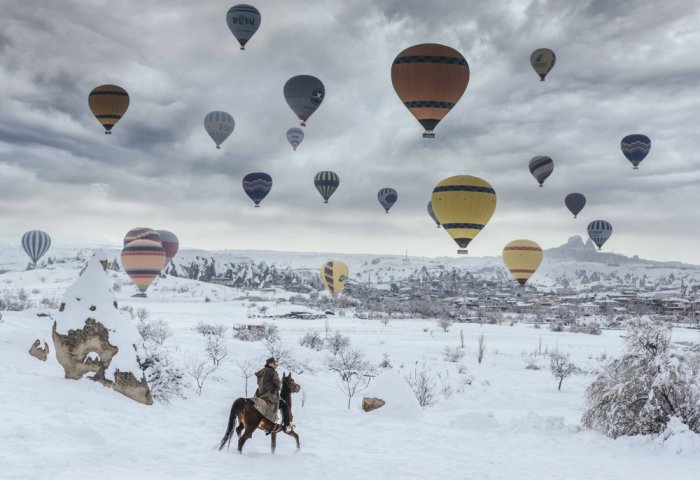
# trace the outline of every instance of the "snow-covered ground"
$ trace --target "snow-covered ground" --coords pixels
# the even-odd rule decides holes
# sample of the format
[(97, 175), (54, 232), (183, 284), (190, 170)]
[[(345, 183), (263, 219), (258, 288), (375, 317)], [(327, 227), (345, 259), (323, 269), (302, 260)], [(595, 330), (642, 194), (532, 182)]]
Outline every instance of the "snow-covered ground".
[[(454, 324), (446, 334), (431, 320), (391, 320), (388, 324), (339, 316), (328, 317), (330, 333), (341, 332), (376, 366), (386, 357), (402, 378), (425, 368), (435, 380), (437, 403), (418, 415), (410, 408), (396, 410), (402, 415), (388, 415), (378, 411), (367, 413), (360, 410), (361, 394), (352, 400), (350, 409), (334, 375), (323, 366), (328, 353), (301, 347), (298, 340), (310, 331), (325, 336), (325, 320), (248, 318), (266, 305), (270, 316), (304, 308), (275, 301), (290, 295), (283, 292), (248, 292), (176, 278), (159, 279), (147, 299), (130, 297), (135, 291), (123, 273), (110, 273), (123, 288), (116, 294), (121, 306), (147, 309), (151, 319), (167, 320), (173, 333), (165, 342), (179, 364), (204, 355), (204, 338), (193, 329), (200, 322), (216, 324), (274, 323), (297, 361), (309, 364), (304, 372), (293, 376), (303, 389), (294, 398), (294, 415), (302, 450), (296, 451), (293, 438), (279, 435), (275, 455), (270, 455), (270, 438), (259, 430), (246, 444), (242, 456), (233, 449), (218, 451), (233, 400), (244, 395), (244, 381), (238, 374), (236, 361), (253, 358), (261, 365), (269, 354), (261, 342), (243, 342), (226, 333), (229, 355), (199, 395), (190, 389), (187, 399), (175, 399), (169, 404), (141, 405), (88, 379), (66, 380), (53, 354), (50, 318), (36, 313), (52, 313), (51, 305), (19, 312), (4, 312), (0, 330), (0, 479), (114, 479), (137, 478), (160, 479), (271, 478), (310, 479), (462, 479), (695, 479), (700, 471), (700, 435), (688, 435), (665, 443), (655, 437), (610, 438), (579, 428), (585, 390), (602, 358), (618, 355), (622, 344), (619, 331), (605, 331), (599, 336), (554, 332), (529, 326)], [(33, 302), (58, 297), (79, 275), (75, 265), (55, 265), (52, 269), (0, 274), (1, 289), (23, 288)], [(567, 354), (585, 372), (565, 380), (559, 392), (545, 355), (539, 357), (543, 370), (526, 370), (523, 355), (535, 351), (550, 352), (556, 349)], [(35, 338), (47, 338), (52, 351), (47, 362), (41, 362), (27, 353)], [(458, 364), (444, 361), (443, 350), (459, 346), (462, 331), (467, 354)], [(674, 341), (700, 341), (698, 331), (674, 329)], [(477, 340), (483, 333), (487, 349), (482, 364), (477, 363)], [(448, 399), (440, 391), (445, 384), (453, 390)]]

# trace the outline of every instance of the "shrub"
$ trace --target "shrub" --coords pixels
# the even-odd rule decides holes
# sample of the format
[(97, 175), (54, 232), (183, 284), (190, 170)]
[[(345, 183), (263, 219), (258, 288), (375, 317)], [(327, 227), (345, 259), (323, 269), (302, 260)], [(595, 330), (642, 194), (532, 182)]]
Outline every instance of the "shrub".
[(443, 354), (444, 360), (449, 362), (456, 363), (460, 361), (465, 355), (465, 351), (460, 347), (451, 348), (447, 345), (444, 349)]
[(351, 342), (349, 337), (343, 336), (340, 332), (336, 332), (335, 334), (327, 338), (325, 343), (327, 348), (331, 353), (335, 355), (344, 350), (350, 347)]
[(173, 363), (168, 350), (152, 344), (151, 346), (144, 349), (144, 357), (139, 359), (139, 363), (140, 367), (144, 373), (152, 395), (155, 400), (167, 404), (174, 398), (185, 398), (184, 390), (186, 385), (184, 381), (184, 372)]
[(213, 337), (211, 336), (219, 337), (223, 337), (228, 328), (222, 324), (211, 324), (205, 323), (200, 321), (195, 328), (197, 332), (206, 337)]
[(413, 373), (407, 376), (406, 380), (414, 392), (419, 403), (422, 407), (434, 405), (436, 402), (435, 394), (436, 384), (435, 380), (424, 365), (420, 370), (416, 369)]
[(300, 345), (314, 350), (319, 351), (323, 349), (324, 345), (324, 341), (322, 337), (316, 332), (309, 332), (304, 335), (300, 341)]
[(654, 434), (663, 432), (675, 417), (696, 433), (700, 432), (700, 347), (696, 345), (684, 352), (675, 352), (670, 349), (670, 327), (639, 317), (628, 324), (624, 355), (606, 364), (598, 376), (586, 391), (586, 408), (582, 420), (584, 427), (595, 429), (613, 438), (623, 435)]
[(167, 322), (161, 319), (155, 320), (149, 320), (145, 319), (139, 321), (136, 327), (138, 331), (146, 343), (161, 345), (172, 334)]

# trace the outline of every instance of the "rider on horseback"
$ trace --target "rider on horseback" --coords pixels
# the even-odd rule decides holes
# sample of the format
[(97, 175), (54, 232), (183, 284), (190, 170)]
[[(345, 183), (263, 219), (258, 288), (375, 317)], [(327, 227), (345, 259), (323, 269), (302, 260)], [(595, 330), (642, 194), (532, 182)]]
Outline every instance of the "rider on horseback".
[[(286, 432), (290, 424), (289, 419), (289, 409), (286, 401), (280, 398), (280, 391), (282, 383), (276, 370), (277, 364), (275, 359), (272, 357), (266, 360), (265, 367), (256, 373), (258, 388), (255, 393), (255, 396), (264, 400), (273, 407), (273, 411), (276, 411), (278, 404), (282, 414), (284, 428)], [(272, 433), (272, 429), (268, 433)]]

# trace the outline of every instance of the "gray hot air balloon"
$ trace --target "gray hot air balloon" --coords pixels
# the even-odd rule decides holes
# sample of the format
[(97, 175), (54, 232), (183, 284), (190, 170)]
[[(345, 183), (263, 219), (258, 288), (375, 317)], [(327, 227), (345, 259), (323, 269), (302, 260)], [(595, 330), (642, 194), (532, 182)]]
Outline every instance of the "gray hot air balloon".
[(38, 230), (32, 230), (25, 233), (22, 237), (21, 241), (23, 249), (35, 265), (41, 257), (50, 249), (51, 242), (50, 236), (45, 232)]
[(432, 207), (432, 201), (429, 201), (427, 205), (427, 210), (429, 215), (436, 224), (438, 229), (439, 228), (441, 227), (440, 221), (437, 218)]
[(325, 96), (325, 88), (322, 82), (318, 78), (308, 75), (299, 75), (291, 78), (285, 83), (283, 91), (285, 99), (292, 110), (302, 121), (301, 126), (306, 126), (306, 122), (309, 118), (321, 104)]
[(538, 181), (540, 187), (542, 187), (545, 180), (550, 176), (553, 171), (553, 162), (551, 158), (546, 156), (536, 156), (531, 159), (529, 163), (529, 169), (534, 178)]
[(220, 144), (224, 142), (230, 135), (233, 131), (235, 127), (235, 121), (231, 115), (222, 111), (214, 111), (207, 114), (204, 119), (204, 126), (206, 131), (216, 144), (216, 148), (220, 150)]
[(286, 134), (288, 142), (292, 145), (294, 151), (295, 151), (304, 138), (304, 132), (301, 128), (293, 127), (288, 129)]
[(587, 229), (590, 239), (595, 243), (599, 250), (601, 250), (602, 245), (609, 239), (612, 234), (612, 227), (610, 223), (604, 220), (595, 220), (590, 222)]
[(579, 214), (586, 204), (586, 198), (583, 194), (579, 193), (569, 193), (565, 198), (565, 205), (574, 216), (576, 219), (578, 214)]
[(245, 4), (240, 4), (232, 7), (228, 10), (226, 17), (226, 21), (229, 28), (241, 46), (241, 50), (245, 50), (245, 45), (259, 28), (261, 21), (261, 16), (259, 11), (253, 6)]
[(385, 213), (389, 213), (389, 209), (395, 204), (398, 198), (398, 194), (395, 189), (386, 187), (379, 190), (377, 197), (379, 202), (385, 209)]

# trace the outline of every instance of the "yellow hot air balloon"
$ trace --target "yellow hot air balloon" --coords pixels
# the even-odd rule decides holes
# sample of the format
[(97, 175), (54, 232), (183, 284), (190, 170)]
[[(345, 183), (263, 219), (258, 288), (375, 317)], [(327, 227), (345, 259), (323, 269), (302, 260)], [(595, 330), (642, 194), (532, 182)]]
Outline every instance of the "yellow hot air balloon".
[(433, 210), (438, 220), (442, 226), (460, 247), (459, 253), (467, 253), (466, 248), (489, 221), (496, 208), (496, 194), (492, 186), (487, 182), (480, 178), (468, 175), (460, 175), (447, 178), (437, 184), (433, 191), (431, 199)]
[(320, 270), (321, 281), (333, 296), (339, 294), (348, 280), (349, 274), (348, 265), (341, 261), (333, 260), (323, 264)]
[(543, 256), (543, 252), (540, 246), (536, 242), (524, 239), (520, 239), (509, 242), (504, 248), (502, 254), (504, 263), (516, 280), (523, 286), (535, 272), (542, 262)]
[(159, 274), (166, 264), (166, 254), (160, 242), (144, 239), (137, 239), (127, 244), (123, 249), (121, 255), (121, 260), (123, 268), (141, 292), (141, 296), (145, 296), (146, 290)]

